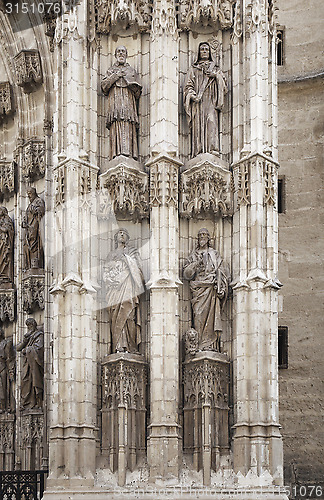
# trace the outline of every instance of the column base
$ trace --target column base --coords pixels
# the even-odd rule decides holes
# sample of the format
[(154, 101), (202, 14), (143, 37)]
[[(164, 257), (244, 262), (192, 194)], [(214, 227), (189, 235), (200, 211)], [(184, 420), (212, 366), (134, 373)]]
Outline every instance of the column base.
[(180, 435), (180, 426), (177, 424), (170, 424), (163, 423), (159, 424), (151, 424), (149, 427), (151, 433), (148, 439), (148, 461), (150, 469), (150, 482), (154, 483), (157, 481), (174, 481), (177, 485), (180, 469), (180, 465), (182, 461), (182, 441)]

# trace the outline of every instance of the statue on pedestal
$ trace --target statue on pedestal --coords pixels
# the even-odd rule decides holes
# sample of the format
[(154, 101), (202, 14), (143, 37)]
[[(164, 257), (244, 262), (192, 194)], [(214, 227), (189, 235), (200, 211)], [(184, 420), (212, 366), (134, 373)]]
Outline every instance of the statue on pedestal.
[(193, 311), (193, 325), (198, 335), (198, 350), (203, 351), (208, 350), (212, 350), (220, 352), (220, 340), (222, 329), (221, 310), (226, 301), (228, 294), (228, 275), (222, 259), (219, 253), (210, 246), (210, 235), (207, 229), (203, 228), (198, 231), (198, 240), (196, 248), (189, 256), (185, 264), (183, 272), (184, 278), (190, 281), (190, 288), (192, 296), (191, 302)]
[(15, 352), (14, 354), (12, 339), (5, 338), (4, 330), (0, 326), (0, 412), (3, 411), (14, 410), (14, 398), (13, 385), (15, 378)]
[(43, 403), (44, 375), (44, 335), (43, 330), (38, 328), (36, 321), (32, 318), (28, 318), (26, 321), (26, 325), (28, 330), (23, 339), (16, 347), (16, 351), (21, 351), (23, 355), (23, 364), (21, 378), (21, 391), (22, 409), (36, 407), (41, 408)]
[(121, 352), (138, 353), (138, 347), (141, 342), (141, 322), (139, 304), (139, 297), (144, 290), (144, 281), (139, 253), (136, 248), (128, 246), (129, 238), (129, 232), (125, 229), (121, 229), (114, 235), (115, 245), (115, 250), (108, 255), (107, 262), (104, 270), (103, 279), (106, 284), (107, 290), (107, 296), (108, 311), (111, 335), (112, 353)]
[(0, 288), (2, 283), (13, 283), (13, 253), (14, 231), (14, 227), (12, 219), (9, 217), (7, 208), (2, 206), (0, 208)]
[(108, 71), (106, 76), (103, 80), (101, 86), (103, 91), (108, 97), (108, 110), (106, 122), (106, 126), (109, 130), (110, 150), (109, 155), (111, 159), (119, 155), (124, 155), (136, 159), (138, 158), (137, 130), (139, 126), (137, 107), (137, 102), (141, 94), (142, 88), (138, 75), (134, 69), (126, 62), (127, 54), (127, 49), (123, 46), (116, 48), (115, 54), (116, 62)]
[(45, 205), (43, 200), (38, 196), (35, 187), (28, 187), (27, 194), (30, 202), (27, 208), (22, 222), (22, 226), (25, 230), (25, 236), (23, 250), (24, 248), (24, 266), (25, 270), (34, 269), (44, 269), (44, 253), (40, 227), (40, 222), (45, 213)]
[(227, 92), (227, 82), (224, 74), (213, 59), (211, 49), (208, 42), (203, 42), (199, 44), (197, 59), (192, 65), (187, 74), (184, 89), (184, 104), (188, 119), (189, 127), (191, 131), (191, 158), (201, 153), (219, 153), (219, 112), (222, 108), (224, 104), (224, 97)]

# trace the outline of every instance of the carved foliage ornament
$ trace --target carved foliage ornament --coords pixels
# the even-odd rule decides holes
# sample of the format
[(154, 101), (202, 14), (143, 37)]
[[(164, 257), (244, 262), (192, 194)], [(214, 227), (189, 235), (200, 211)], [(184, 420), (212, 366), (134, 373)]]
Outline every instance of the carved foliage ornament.
[(7, 194), (11, 195), (14, 194), (15, 188), (15, 163), (3, 160), (0, 160), (0, 194)]
[(218, 20), (223, 29), (231, 27), (233, 23), (233, 7), (236, 0), (179, 0), (180, 26), (183, 29), (190, 29), (192, 25), (201, 23), (204, 26), (211, 25), (213, 26)]
[(14, 59), (15, 67), (17, 75), (17, 84), (23, 88), (25, 92), (30, 92), (34, 90), (35, 86), (42, 83), (43, 79), (40, 56), (38, 50), (22, 50), (16, 55)]
[(146, 31), (150, 28), (151, 18), (151, 2), (144, 0), (95, 0), (96, 20), (96, 28), (98, 33), (108, 33), (113, 30), (117, 25), (125, 29), (130, 26), (135, 25), (138, 27), (139, 31)]
[(22, 168), (22, 176), (31, 180), (44, 176), (45, 172), (45, 142), (42, 140), (34, 139), (30, 139), (25, 143), (23, 147)]
[(1, 322), (10, 321), (10, 322), (14, 321), (15, 317), (15, 294), (14, 290), (0, 290), (0, 320)]
[(116, 407), (120, 404), (124, 404), (130, 407), (141, 409), (145, 407), (144, 392), (146, 380), (146, 373), (144, 364), (133, 363), (122, 360), (117, 363), (109, 364), (104, 365), (102, 373), (103, 397), (103, 403), (104, 407)]
[(5, 116), (10, 114), (13, 110), (12, 105), (11, 91), (11, 87), (9, 82), (1, 82), (0, 85), (0, 122)]
[(159, 2), (155, 1), (154, 4), (154, 9), (152, 19), (152, 32), (153, 36), (156, 35), (168, 34), (175, 35), (177, 34), (177, 28), (176, 15), (175, 4), (174, 0), (160, 0)]
[(1, 421), (0, 424), (0, 448), (2, 452), (7, 451), (13, 451), (14, 449), (14, 435), (15, 423), (13, 420), (9, 421)]
[(184, 366), (184, 402), (186, 407), (192, 402), (198, 403), (200, 401), (201, 404), (205, 403), (214, 404), (226, 408), (228, 403), (228, 367), (224, 366), (208, 360), (203, 360), (202, 362), (189, 364)]
[(28, 312), (32, 312), (38, 309), (43, 310), (45, 306), (45, 277), (40, 275), (41, 276), (29, 276), (23, 280), (23, 307), (24, 311)]
[(43, 438), (44, 422), (44, 418), (42, 414), (30, 414), (28, 415), (22, 415), (22, 426), (21, 424), (22, 431), (22, 441), (25, 447), (32, 446), (32, 444), (36, 443), (41, 446)]

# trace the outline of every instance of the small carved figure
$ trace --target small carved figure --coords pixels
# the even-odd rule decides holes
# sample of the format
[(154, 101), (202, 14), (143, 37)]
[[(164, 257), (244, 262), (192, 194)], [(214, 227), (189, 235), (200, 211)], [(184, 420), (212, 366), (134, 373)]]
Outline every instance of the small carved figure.
[(144, 290), (144, 281), (139, 253), (136, 248), (128, 246), (129, 238), (129, 234), (126, 229), (121, 229), (114, 235), (115, 245), (115, 250), (108, 255), (107, 262), (103, 275), (103, 279), (107, 287), (107, 297), (108, 311), (110, 326), (112, 347), (111, 352), (121, 352), (138, 353), (138, 347), (141, 342), (141, 322), (139, 304), (139, 297)]
[(44, 335), (43, 330), (38, 328), (36, 321), (32, 318), (28, 318), (26, 321), (27, 330), (21, 343), (16, 346), (16, 350), (22, 352), (23, 356), (23, 365), (21, 379), (21, 395), (22, 407), (23, 409), (27, 408), (42, 407), (43, 399), (44, 375)]
[(38, 196), (35, 187), (28, 187), (27, 194), (30, 202), (27, 208), (22, 222), (22, 226), (25, 230), (24, 249), (24, 264), (25, 270), (34, 269), (44, 269), (44, 255), (40, 224), (41, 220), (45, 213), (45, 205), (43, 200)]
[(224, 74), (213, 59), (211, 49), (208, 42), (203, 42), (199, 44), (197, 59), (192, 65), (187, 74), (184, 90), (184, 104), (188, 119), (189, 126), (191, 130), (191, 157), (194, 157), (200, 153), (219, 153), (219, 113), (224, 104), (224, 97), (227, 91), (227, 83)]
[(198, 350), (198, 333), (194, 328), (190, 328), (185, 334), (185, 350), (186, 356), (194, 356)]
[(4, 330), (0, 326), (0, 411), (14, 409), (14, 402), (13, 385), (15, 377), (15, 356), (13, 348), (12, 338), (5, 338)]
[(198, 333), (198, 348), (200, 351), (207, 350), (215, 350), (220, 352), (220, 338), (222, 330), (221, 310), (226, 301), (228, 293), (228, 275), (222, 259), (218, 252), (210, 246), (210, 235), (207, 229), (203, 228), (198, 231), (198, 242), (196, 248), (189, 256), (185, 264), (183, 273), (185, 278), (190, 281), (190, 288), (192, 296), (191, 303), (192, 303), (194, 328)]
[(127, 49), (123, 46), (116, 48), (115, 54), (116, 62), (108, 71), (101, 84), (103, 92), (108, 96), (108, 112), (106, 122), (106, 126), (109, 130), (110, 151), (109, 155), (111, 159), (119, 155), (123, 155), (138, 159), (137, 131), (139, 124), (137, 108), (137, 102), (141, 94), (142, 88), (138, 75), (134, 69), (126, 62), (127, 54)]
[(14, 227), (12, 219), (9, 216), (6, 207), (1, 206), (0, 209), (0, 287), (3, 282), (13, 283), (13, 254), (14, 232)]

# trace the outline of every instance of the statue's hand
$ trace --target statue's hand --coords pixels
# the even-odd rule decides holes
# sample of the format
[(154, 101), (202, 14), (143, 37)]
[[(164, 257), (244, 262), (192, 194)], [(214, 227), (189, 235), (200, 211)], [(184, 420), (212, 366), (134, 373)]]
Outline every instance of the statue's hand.
[(198, 102), (196, 103), (200, 102), (200, 100), (198, 96), (197, 95), (193, 95), (192, 97), (191, 95), (191, 100), (194, 102)]
[(208, 71), (205, 71), (206, 76), (213, 78), (215, 78), (217, 76), (217, 72), (213, 71), (206, 70)]

